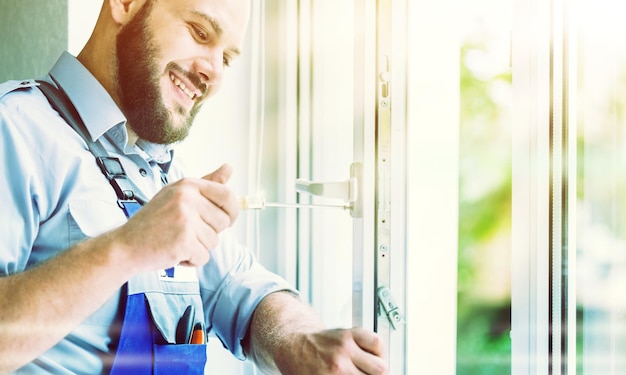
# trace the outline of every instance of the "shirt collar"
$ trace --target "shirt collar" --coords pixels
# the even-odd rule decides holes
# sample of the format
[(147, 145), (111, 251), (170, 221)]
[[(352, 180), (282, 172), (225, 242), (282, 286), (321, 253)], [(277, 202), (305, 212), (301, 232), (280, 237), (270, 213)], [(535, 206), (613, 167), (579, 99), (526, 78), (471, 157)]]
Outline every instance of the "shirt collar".
[(69, 98), (82, 118), (86, 126), (93, 141), (99, 138), (106, 132), (116, 125), (126, 123), (126, 118), (105, 89), (87, 69), (73, 56), (65, 51), (60, 57), (50, 72), (51, 76)]
[(169, 147), (164, 145), (148, 142), (142, 139), (138, 139), (136, 143), (136, 147), (146, 153), (148, 156), (147, 160), (153, 160), (160, 164), (165, 164), (171, 162), (173, 154), (173, 150)]
[[(70, 99), (83, 120), (92, 140), (95, 141), (107, 133), (119, 149), (127, 153), (136, 147), (127, 147), (128, 135), (125, 125), (127, 120), (110, 95), (92, 74), (72, 55), (65, 51), (59, 58), (49, 74)], [(151, 158), (159, 162), (167, 162), (171, 160), (170, 146), (150, 143), (140, 139), (137, 143)]]

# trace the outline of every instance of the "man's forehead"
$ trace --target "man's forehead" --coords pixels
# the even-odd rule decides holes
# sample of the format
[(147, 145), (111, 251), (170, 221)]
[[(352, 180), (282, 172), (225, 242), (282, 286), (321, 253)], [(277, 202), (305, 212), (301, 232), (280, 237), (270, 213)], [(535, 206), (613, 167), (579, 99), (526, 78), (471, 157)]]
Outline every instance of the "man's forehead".
[[(171, 6), (200, 18), (207, 22), (217, 31), (221, 33), (226, 32), (233, 32), (237, 33), (245, 30), (249, 20), (251, 7), (250, 0), (167, 0)], [(160, 0), (150, 0), (154, 2)]]
[[(251, 0), (165, 0), (175, 6), (177, 6), (195, 9), (209, 13), (222, 13), (235, 15), (246, 18), (249, 16), (251, 5)], [(151, 1), (165, 1), (163, 0), (148, 0)]]

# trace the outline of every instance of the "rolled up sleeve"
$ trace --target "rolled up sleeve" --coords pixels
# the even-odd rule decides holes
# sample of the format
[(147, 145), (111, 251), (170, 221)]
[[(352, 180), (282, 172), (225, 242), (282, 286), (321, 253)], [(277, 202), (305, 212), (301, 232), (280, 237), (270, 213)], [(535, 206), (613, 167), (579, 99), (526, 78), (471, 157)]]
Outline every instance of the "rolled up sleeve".
[(246, 358), (243, 351), (242, 342), (248, 329), (252, 315), (260, 301), (266, 296), (274, 292), (286, 290), (298, 294), (294, 287), (281, 277), (269, 271), (260, 264), (249, 250), (236, 242), (230, 233), (224, 233), (221, 237), (220, 246), (211, 251), (211, 260), (197, 271), (207, 324), (210, 329), (222, 342), (225, 347), (237, 358), (242, 360)]

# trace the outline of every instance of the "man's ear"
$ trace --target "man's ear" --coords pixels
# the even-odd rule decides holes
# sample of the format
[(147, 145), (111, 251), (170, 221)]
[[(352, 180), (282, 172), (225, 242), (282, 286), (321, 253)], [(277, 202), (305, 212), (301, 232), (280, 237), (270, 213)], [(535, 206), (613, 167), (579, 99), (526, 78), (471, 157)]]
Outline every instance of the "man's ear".
[(142, 6), (146, 0), (108, 0), (110, 5), (111, 13), (113, 19), (117, 24), (122, 25), (127, 23), (135, 14)]

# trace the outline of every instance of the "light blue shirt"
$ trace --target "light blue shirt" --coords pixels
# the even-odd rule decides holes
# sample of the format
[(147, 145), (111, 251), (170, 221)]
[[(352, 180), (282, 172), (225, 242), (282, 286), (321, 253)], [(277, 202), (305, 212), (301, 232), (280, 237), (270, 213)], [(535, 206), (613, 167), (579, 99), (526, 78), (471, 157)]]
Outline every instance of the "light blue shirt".
[[(0, 277), (19, 273), (51, 258), (86, 237), (95, 236), (125, 223), (126, 217), (118, 206), (115, 193), (96, 165), (94, 158), (79, 135), (52, 109), (32, 80), (0, 83), (0, 191), (2, 198), (0, 213), (0, 237), (2, 244), (0, 255)], [(241, 342), (247, 330), (252, 312), (263, 297), (278, 290), (295, 290), (285, 280), (263, 268), (249, 251), (237, 243), (229, 233), (222, 233), (219, 248), (212, 251), (210, 263), (197, 270), (207, 326), (237, 358), (245, 359)], [(111, 155), (120, 159), (127, 174), (147, 197), (151, 197), (162, 187), (158, 163), (171, 162), (170, 148), (139, 140), (133, 147), (127, 144), (126, 119), (108, 93), (80, 62), (68, 53), (63, 53), (46, 79), (62, 87), (83, 119), (93, 140), (99, 139)], [(118, 293), (63, 340), (17, 373), (100, 374), (111, 359), (117, 338), (111, 331), (111, 325), (121, 314)], [(170, 170), (170, 180), (181, 178), (182, 174), (174, 161)]]

